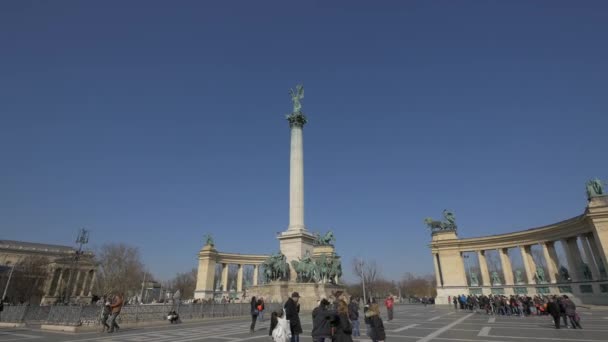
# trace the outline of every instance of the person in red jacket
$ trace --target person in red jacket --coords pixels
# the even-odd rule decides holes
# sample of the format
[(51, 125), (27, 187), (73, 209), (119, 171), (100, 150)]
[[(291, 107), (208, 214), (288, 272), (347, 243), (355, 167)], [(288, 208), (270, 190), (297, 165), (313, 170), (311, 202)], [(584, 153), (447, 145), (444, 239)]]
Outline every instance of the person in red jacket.
[(394, 299), (390, 294), (385, 301), (385, 305), (387, 309), (388, 315), (388, 321), (391, 321), (393, 318), (393, 313)]

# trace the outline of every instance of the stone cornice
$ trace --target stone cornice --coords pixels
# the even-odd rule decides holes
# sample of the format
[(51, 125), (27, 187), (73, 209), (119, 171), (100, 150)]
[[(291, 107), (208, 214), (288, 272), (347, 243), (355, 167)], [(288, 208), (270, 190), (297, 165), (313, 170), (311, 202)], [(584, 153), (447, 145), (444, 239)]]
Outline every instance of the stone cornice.
[(231, 264), (252, 265), (258, 265), (263, 263), (267, 258), (268, 260), (269, 255), (240, 254), (234, 253), (226, 253), (216, 252), (216, 262), (219, 263)]
[(485, 250), (501, 248), (508, 248), (536, 244), (540, 242), (549, 242), (564, 239), (591, 232), (592, 228), (587, 219), (586, 215), (582, 215), (553, 224), (541, 227), (511, 233), (472, 238), (454, 239), (435, 241), (431, 242), (430, 247), (435, 254), (439, 250), (451, 250), (468, 251)]

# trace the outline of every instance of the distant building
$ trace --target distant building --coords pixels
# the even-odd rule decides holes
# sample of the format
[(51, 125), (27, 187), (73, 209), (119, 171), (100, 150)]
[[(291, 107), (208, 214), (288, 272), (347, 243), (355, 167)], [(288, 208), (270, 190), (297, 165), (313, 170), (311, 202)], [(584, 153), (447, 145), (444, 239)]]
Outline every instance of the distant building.
[(16, 303), (43, 304), (66, 303), (90, 303), (96, 276), (96, 268), (93, 253), (83, 251), (80, 255), (75, 248), (68, 246), (44, 244), (28, 242), (5, 240), (0, 240), (0, 283), (2, 291), (6, 285), (10, 274), (12, 274), (7, 293), (7, 300)]

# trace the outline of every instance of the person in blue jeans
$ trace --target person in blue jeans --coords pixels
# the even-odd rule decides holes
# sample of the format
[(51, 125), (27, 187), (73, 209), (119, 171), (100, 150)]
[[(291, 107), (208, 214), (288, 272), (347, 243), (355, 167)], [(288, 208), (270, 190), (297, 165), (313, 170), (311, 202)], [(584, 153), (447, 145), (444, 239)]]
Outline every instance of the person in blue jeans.
[(351, 320), (353, 329), (352, 334), (353, 337), (357, 337), (360, 336), (359, 314), (359, 306), (357, 301), (356, 298), (352, 297), (348, 307), (348, 311), (349, 319)]

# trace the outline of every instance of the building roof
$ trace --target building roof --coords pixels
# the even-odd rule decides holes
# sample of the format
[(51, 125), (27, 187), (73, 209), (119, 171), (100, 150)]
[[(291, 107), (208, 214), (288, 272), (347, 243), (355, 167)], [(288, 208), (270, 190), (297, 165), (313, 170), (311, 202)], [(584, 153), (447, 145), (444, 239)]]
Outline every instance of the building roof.
[(48, 244), (37, 243), (20, 241), (8, 240), (0, 240), (0, 248), (15, 249), (34, 251), (58, 252), (61, 253), (70, 253), (75, 251), (75, 248), (69, 246)]

